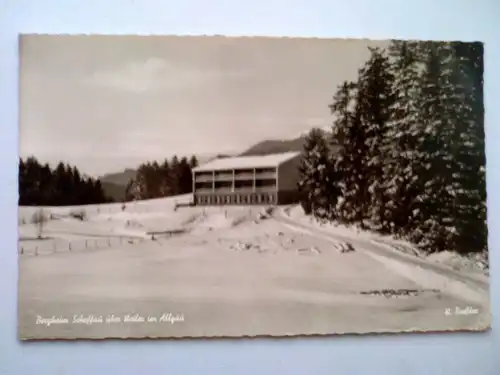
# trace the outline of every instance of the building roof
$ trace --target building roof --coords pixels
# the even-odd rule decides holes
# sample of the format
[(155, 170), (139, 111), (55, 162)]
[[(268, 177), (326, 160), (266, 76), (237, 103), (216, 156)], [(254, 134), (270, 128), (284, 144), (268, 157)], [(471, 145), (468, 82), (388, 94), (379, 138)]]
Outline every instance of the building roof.
[(218, 170), (242, 169), (251, 168), (271, 168), (276, 167), (281, 164), (300, 155), (300, 152), (284, 152), (286, 153), (273, 154), (258, 156), (245, 156), (221, 158), (215, 159), (197, 167), (193, 168), (193, 172), (211, 171)]

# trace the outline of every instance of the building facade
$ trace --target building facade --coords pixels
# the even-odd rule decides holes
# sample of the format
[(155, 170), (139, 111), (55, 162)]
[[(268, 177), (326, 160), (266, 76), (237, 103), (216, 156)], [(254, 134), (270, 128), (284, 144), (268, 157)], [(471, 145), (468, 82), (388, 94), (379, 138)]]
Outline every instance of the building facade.
[(193, 201), (195, 205), (271, 205), (295, 203), (298, 199), (297, 185), (299, 176), (298, 168), (300, 160), (300, 152), (290, 152), (261, 156), (253, 156), (233, 157), (217, 159), (193, 169)]

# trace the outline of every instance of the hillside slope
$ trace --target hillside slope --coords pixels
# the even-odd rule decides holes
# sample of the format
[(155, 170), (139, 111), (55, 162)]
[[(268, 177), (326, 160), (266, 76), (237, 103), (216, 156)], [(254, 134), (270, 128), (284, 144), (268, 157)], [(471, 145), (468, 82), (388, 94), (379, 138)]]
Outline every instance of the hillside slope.
[(240, 156), (263, 155), (286, 152), (295, 151), (302, 151), (304, 146), (305, 141), (305, 137), (301, 136), (290, 140), (267, 140), (260, 142), (243, 152)]
[(101, 177), (100, 178), (101, 183), (109, 183), (117, 185), (121, 185), (126, 186), (130, 180), (130, 179), (135, 178), (137, 170), (135, 169), (128, 168), (121, 172), (107, 174)]

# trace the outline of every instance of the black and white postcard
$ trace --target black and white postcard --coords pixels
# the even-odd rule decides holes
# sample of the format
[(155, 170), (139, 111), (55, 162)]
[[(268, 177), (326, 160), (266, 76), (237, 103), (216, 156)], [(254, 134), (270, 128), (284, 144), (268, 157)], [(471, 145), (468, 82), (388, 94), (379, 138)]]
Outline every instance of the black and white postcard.
[(487, 237), (482, 42), (201, 36), (24, 35), (20, 37), (19, 256), (18, 333), (20, 339), (184, 338), (322, 335), (428, 331), (482, 331), (490, 328), (489, 266)]

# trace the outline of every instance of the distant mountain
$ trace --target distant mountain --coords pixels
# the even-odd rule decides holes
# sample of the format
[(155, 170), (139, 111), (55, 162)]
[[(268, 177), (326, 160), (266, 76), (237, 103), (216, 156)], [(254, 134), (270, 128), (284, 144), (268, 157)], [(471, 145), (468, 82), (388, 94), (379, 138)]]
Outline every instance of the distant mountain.
[(123, 201), (125, 200), (126, 192), (126, 185), (118, 184), (110, 182), (101, 182), (101, 185), (104, 192), (105, 196), (112, 199), (113, 201), (118, 202)]
[(243, 152), (240, 156), (264, 155), (278, 153), (288, 152), (295, 151), (299, 152), (302, 151), (305, 143), (305, 136), (301, 136), (290, 140), (267, 140), (260, 142)]
[(101, 176), (99, 179), (101, 182), (102, 187), (106, 196), (118, 202), (124, 200), (125, 198), (126, 189), (128, 182), (136, 176), (136, 170), (128, 168), (122, 172), (112, 173)]
[(136, 170), (128, 168), (129, 169), (126, 169), (122, 172), (107, 174), (101, 177), (100, 178), (101, 183), (108, 183), (118, 185), (122, 185), (126, 186), (130, 180), (131, 179), (135, 178), (136, 174)]

